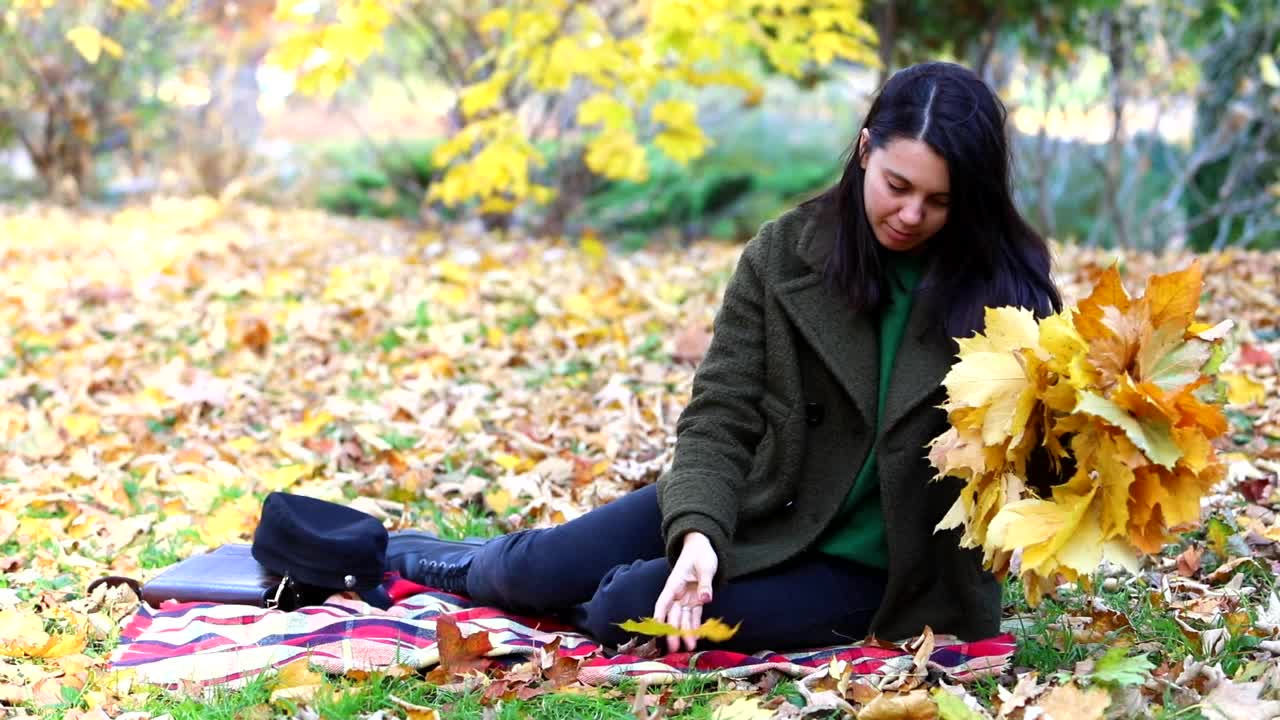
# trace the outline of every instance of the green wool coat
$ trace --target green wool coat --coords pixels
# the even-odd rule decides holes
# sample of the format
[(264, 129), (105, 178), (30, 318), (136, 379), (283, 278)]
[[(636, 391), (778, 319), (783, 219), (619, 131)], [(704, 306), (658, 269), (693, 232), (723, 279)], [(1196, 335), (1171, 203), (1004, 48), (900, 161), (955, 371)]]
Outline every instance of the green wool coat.
[(964, 483), (952, 477), (937, 482), (927, 458), (928, 442), (947, 428), (942, 380), (955, 358), (953, 343), (939, 332), (927, 332), (928, 310), (915, 302), (898, 352), (879, 435), (872, 438), (878, 387), (877, 319), (853, 311), (822, 282), (823, 265), (835, 242), (834, 226), (814, 209), (801, 207), (765, 224), (743, 251), (716, 318), (712, 342), (694, 377), (691, 400), (679, 419), (672, 468), (659, 479), (658, 493), (668, 560), (676, 562), (685, 532), (698, 530), (709, 538), (719, 557), (718, 583), (782, 564), (811, 547), (833, 518), (873, 445), (877, 448), (881, 506), (887, 535), (888, 581), (882, 604), (872, 619), (870, 631), (882, 639), (901, 639), (920, 633), (925, 626), (972, 640), (999, 634), (1001, 592), (997, 580), (982, 568), (980, 551), (959, 548), (959, 530), (933, 533)]

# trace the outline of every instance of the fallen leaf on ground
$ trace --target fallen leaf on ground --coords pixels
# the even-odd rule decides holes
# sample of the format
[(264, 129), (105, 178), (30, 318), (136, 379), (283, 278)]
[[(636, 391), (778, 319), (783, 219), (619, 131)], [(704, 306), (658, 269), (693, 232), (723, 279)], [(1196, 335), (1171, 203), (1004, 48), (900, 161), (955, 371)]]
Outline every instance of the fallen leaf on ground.
[(441, 669), (454, 677), (484, 670), (492, 663), (486, 656), (493, 648), (489, 633), (482, 630), (463, 637), (455, 619), (447, 614), (442, 614), (437, 617), (437, 636)]
[(711, 720), (767, 720), (773, 716), (773, 710), (761, 707), (761, 699), (757, 697), (741, 697), (728, 704), (717, 707), (711, 714)]
[[(938, 707), (938, 720), (991, 720), (990, 716), (981, 706), (977, 699), (968, 694), (963, 687), (949, 689), (941, 688), (935, 688), (931, 694)], [(955, 693), (963, 693), (963, 697)]]
[(1111, 701), (1109, 694), (1100, 688), (1093, 688), (1083, 691), (1072, 683), (1053, 689), (1031, 707), (1040, 709), (1048, 716), (1045, 720), (1101, 720)]
[(392, 694), (388, 697), (393, 703), (404, 710), (406, 715), (406, 720), (438, 720), (438, 713), (436, 709), (426, 706), (410, 703)]
[(939, 706), (926, 690), (914, 690), (905, 694), (897, 694), (885, 693), (874, 699), (857, 713), (858, 720), (936, 720), (939, 716)]
[(271, 703), (284, 699), (308, 703), (323, 686), (323, 675), (310, 667), (309, 659), (301, 658), (289, 663), (280, 668), (275, 680), (275, 685), (270, 697)]
[(1221, 682), (1202, 701), (1201, 710), (1208, 720), (1257, 720), (1280, 717), (1280, 700), (1264, 700), (1259, 697), (1264, 687), (1262, 682), (1236, 683), (1228, 679)]

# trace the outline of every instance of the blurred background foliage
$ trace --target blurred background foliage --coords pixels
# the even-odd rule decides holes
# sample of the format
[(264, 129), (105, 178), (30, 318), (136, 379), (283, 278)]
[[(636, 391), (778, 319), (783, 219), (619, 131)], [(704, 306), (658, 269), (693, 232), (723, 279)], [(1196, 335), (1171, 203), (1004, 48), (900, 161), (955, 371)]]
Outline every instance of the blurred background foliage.
[(241, 0), (0, 0), (0, 199), (51, 198), (64, 203), (116, 203), (149, 193), (190, 193), (292, 205), (313, 203), (334, 212), (427, 223), (469, 221), (546, 233), (592, 232), (630, 248), (660, 237), (748, 237), (762, 221), (832, 181), (875, 87), (894, 69), (926, 59), (949, 59), (971, 66), (999, 91), (1010, 109), (1016, 192), (1022, 209), (1038, 229), (1065, 242), (1142, 249), (1280, 247), (1280, 7), (1272, 0), (971, 0), (943, 4), (914, 0), (642, 0)]

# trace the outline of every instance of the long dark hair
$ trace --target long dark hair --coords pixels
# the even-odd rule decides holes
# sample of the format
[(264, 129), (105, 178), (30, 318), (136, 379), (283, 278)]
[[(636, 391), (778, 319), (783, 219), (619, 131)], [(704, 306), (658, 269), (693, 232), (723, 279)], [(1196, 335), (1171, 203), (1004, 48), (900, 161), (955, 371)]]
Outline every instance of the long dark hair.
[(864, 177), (860, 152), (868, 153), (900, 138), (921, 140), (946, 161), (950, 177), (949, 215), (942, 229), (925, 243), (926, 270), (914, 302), (925, 302), (938, 317), (938, 329), (953, 337), (965, 337), (983, 328), (983, 306), (1015, 305), (1031, 309), (1040, 317), (1059, 311), (1063, 303), (1050, 275), (1050, 250), (1044, 239), (1026, 223), (1014, 205), (1010, 184), (1010, 153), (1005, 133), (1006, 109), (992, 90), (970, 70), (956, 64), (933, 62), (911, 66), (894, 74), (876, 95), (862, 126), (869, 134), (868, 147), (861, 147), (857, 136), (847, 151), (841, 181), (805, 204), (819, 203), (835, 215), (836, 243), (824, 269), (828, 283), (847, 298), (854, 310), (876, 309), (887, 296), (884, 250), (876, 240), (864, 208)]

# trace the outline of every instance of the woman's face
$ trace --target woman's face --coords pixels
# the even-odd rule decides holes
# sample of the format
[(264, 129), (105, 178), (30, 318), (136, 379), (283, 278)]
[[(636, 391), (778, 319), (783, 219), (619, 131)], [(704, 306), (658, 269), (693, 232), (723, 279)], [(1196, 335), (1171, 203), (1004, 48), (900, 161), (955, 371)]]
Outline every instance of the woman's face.
[[(898, 137), (880, 148), (862, 154), (861, 165), (865, 171), (864, 190), (864, 204), (869, 222), (878, 242), (888, 250), (903, 252), (917, 249), (942, 228), (947, 219), (950, 196), (949, 172), (945, 160), (922, 141)], [(863, 129), (861, 140), (863, 149), (870, 147), (868, 130)]]

